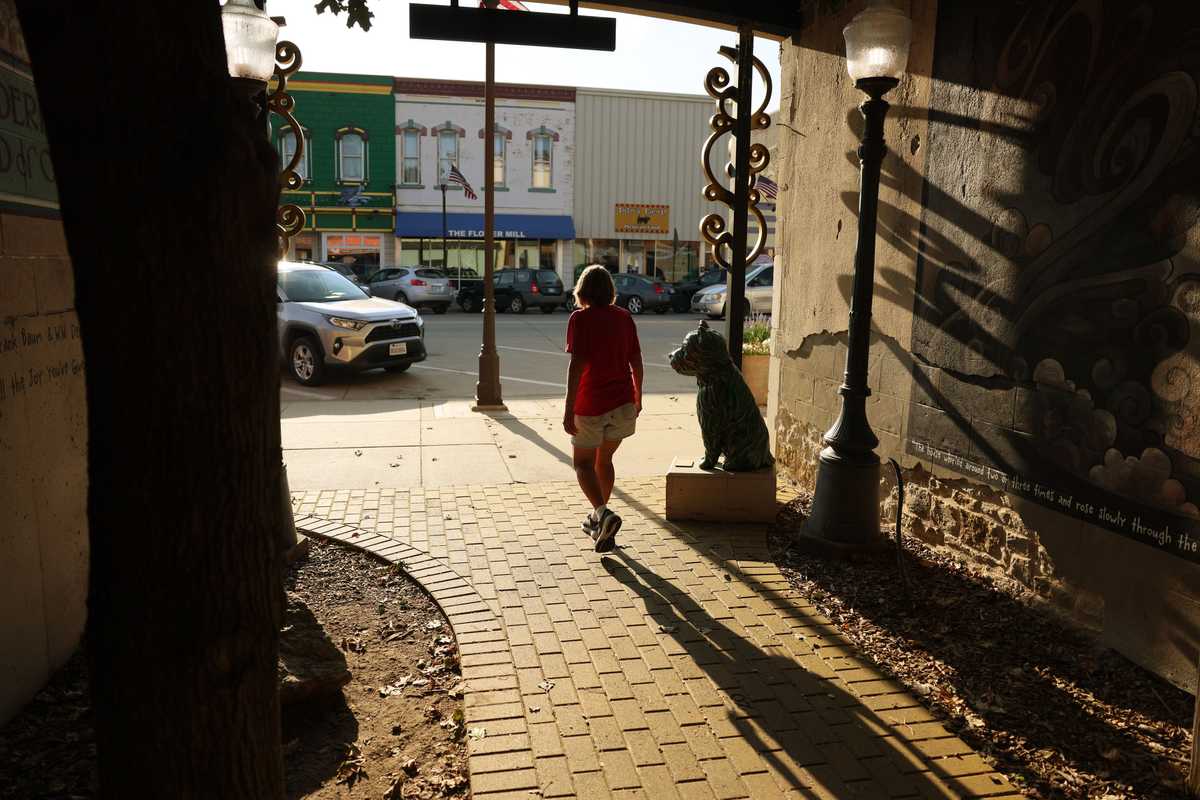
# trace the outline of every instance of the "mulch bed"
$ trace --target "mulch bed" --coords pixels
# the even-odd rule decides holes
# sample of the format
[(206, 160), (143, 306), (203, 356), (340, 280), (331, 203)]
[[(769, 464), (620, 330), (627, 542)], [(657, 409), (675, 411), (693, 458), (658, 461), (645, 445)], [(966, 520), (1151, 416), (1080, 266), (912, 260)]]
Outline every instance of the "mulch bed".
[(287, 589), (302, 600), (345, 655), (353, 678), (331, 706), (284, 708), (284, 750), (289, 798), (431, 798), (467, 794), (468, 783), (458, 653), (448, 621), (427, 594), (400, 570), (340, 545), (313, 540), (309, 557), (289, 577)]
[(1029, 797), (1115, 800), (1186, 797), (1183, 787), (1190, 752), (1193, 698), (1041, 610), (1030, 607), (998, 589), (992, 580), (940, 551), (905, 536), (902, 560), (907, 586), (895, 557), (856, 562), (815, 559), (789, 550), (790, 538), (806, 517), (812, 499), (803, 496), (783, 508), (771, 535), (776, 560), (793, 587), (828, 617), (854, 646), (912, 691), (948, 728), (977, 750)]
[[(399, 569), (339, 545), (313, 541), (309, 557), (287, 576), (288, 591), (303, 601), (345, 655), (352, 681), (329, 699), (285, 707), (282, 718), (288, 800), (342, 798), (437, 798), (469, 795), (465, 740), (473, 733), (464, 729), (457, 647), (446, 618), (423, 590)], [(96, 750), (85, 661), (78, 653), (20, 714), (0, 729), (0, 797), (10, 800), (90, 800), (98, 795), (95, 779)]]

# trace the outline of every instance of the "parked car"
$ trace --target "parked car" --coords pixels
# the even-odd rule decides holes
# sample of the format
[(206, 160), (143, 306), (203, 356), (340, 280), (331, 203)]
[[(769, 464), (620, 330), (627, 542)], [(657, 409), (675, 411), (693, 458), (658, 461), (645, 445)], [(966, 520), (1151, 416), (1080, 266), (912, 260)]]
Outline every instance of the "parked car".
[(331, 368), (362, 370), (381, 367), (394, 372), (401, 372), (426, 358), (423, 323), (414, 308), (388, 299), (373, 297), (329, 266), (280, 261), (277, 270), (277, 315), (281, 357), (295, 381), (310, 386), (322, 383)]
[(719, 267), (715, 267), (693, 276), (677, 282), (673, 285), (672, 302), (672, 308), (675, 312), (684, 313), (690, 311), (690, 302), (693, 295), (702, 289), (719, 284), (724, 284), (726, 279), (726, 271)]
[(661, 315), (671, 308), (671, 287), (660, 280), (648, 276), (630, 273), (621, 273), (613, 276), (616, 288), (616, 303), (635, 315), (641, 314), (645, 310), (652, 310)]
[[(773, 290), (773, 264), (764, 264), (753, 268), (747, 272), (744, 305), (744, 313), (771, 313)], [(726, 306), (726, 286), (722, 283), (701, 290), (693, 295), (691, 302), (691, 311), (707, 314), (710, 318), (719, 318), (725, 314)]]
[(468, 283), (481, 280), (481, 277), (475, 269), (470, 267), (452, 267), (445, 271), (450, 283), (452, 290), (456, 291)]
[(415, 308), (430, 307), (438, 314), (445, 313), (453, 298), (450, 282), (446, 274), (439, 270), (427, 267), (390, 267), (381, 269), (366, 279), (366, 283), (374, 296), (388, 298), (407, 304)]
[[(505, 268), (495, 272), (493, 280), (496, 308), (502, 312), (524, 313), (529, 307), (536, 307), (546, 314), (551, 313), (564, 302), (564, 286), (556, 271), (549, 269), (519, 268)], [(457, 301), (464, 311), (472, 313), (482, 310), (484, 293), (483, 281), (464, 285), (458, 292)]]

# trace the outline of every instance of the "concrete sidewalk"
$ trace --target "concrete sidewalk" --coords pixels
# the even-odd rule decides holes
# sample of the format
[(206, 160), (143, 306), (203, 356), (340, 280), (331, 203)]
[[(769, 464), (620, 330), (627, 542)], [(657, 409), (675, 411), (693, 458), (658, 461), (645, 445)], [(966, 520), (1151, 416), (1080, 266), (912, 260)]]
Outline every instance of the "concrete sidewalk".
[[(828, 619), (791, 589), (770, 558), (763, 525), (677, 524), (665, 520), (663, 478), (619, 480), (612, 505), (624, 519), (617, 552), (598, 557), (577, 525), (586, 509), (573, 480), (484, 486), (474, 465), (457, 458), (453, 467), (474, 485), (435, 489), (315, 490), (293, 493), (298, 528), (361, 548), (402, 566), (441, 604), (453, 626), (462, 657), (467, 725), (478, 732), (468, 741), (472, 796), (480, 800), (528, 800), (532, 798), (652, 798), (659, 800), (958, 798), (1021, 799), (1017, 789), (930, 714), (906, 689), (861, 657)], [(496, 432), (496, 452), (511, 436), (529, 442), (542, 434)], [(673, 451), (657, 434), (645, 435), (647, 449)]]
[[(289, 482), (292, 490), (358, 488), (436, 488), (463, 485), (496, 485), (571, 480), (571, 442), (562, 429), (562, 400), (558, 398), (510, 399), (507, 412), (473, 412), (471, 400), (441, 400), (392, 399), (363, 401), (299, 401), (283, 403), (281, 429)], [(701, 455), (702, 448), (693, 394), (646, 395), (637, 434), (622, 445), (614, 458), (619, 476), (663, 476), (675, 455)]]

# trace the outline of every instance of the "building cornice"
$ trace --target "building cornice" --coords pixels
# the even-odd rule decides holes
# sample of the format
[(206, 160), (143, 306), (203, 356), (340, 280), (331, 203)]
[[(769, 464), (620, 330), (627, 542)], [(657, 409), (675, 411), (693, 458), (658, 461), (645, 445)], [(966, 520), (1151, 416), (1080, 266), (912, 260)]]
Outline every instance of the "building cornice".
[[(416, 95), (483, 98), (485, 85), (481, 82), (408, 78), (398, 77), (393, 80), (393, 91), (398, 95)], [(495, 88), (496, 98), (558, 102), (575, 102), (576, 90), (572, 87), (496, 83)]]

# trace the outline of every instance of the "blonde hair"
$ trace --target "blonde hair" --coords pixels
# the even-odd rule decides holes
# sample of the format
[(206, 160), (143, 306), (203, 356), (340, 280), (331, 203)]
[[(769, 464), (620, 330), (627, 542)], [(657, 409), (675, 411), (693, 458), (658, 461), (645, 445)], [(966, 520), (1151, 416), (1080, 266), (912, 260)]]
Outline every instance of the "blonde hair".
[(576, 303), (582, 307), (611, 305), (615, 299), (615, 286), (611, 275), (607, 268), (598, 264), (594, 264), (587, 267), (581, 274), (573, 291)]

